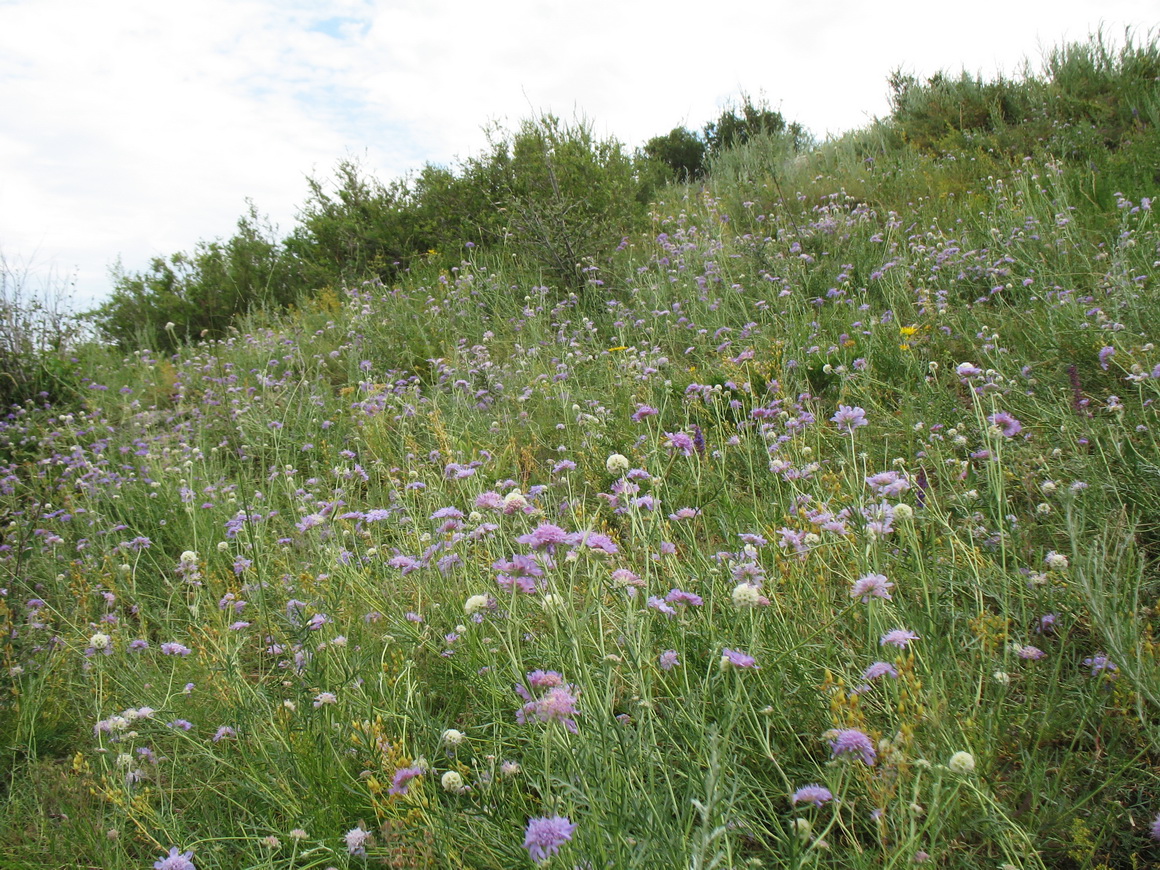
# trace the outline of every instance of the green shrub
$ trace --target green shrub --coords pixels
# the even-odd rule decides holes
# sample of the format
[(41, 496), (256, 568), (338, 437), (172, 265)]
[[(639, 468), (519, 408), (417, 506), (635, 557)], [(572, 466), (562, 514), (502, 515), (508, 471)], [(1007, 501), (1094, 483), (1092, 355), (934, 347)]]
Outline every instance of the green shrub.
[(65, 283), (50, 278), (37, 296), (30, 292), (28, 272), (12, 266), (0, 253), (0, 408), (31, 401), (60, 403), (76, 397), (78, 374), (68, 354), (85, 332), (81, 318), (69, 309)]
[(256, 308), (284, 306), (295, 301), (303, 288), (303, 272), (283, 244), (275, 239), (273, 228), (259, 216), (251, 203), (248, 214), (238, 220), (236, 235), (225, 241), (199, 242), (193, 253), (177, 253), (167, 258), (154, 258), (148, 270), (141, 273), (115, 272), (113, 296), (92, 313), (101, 335), (123, 347), (141, 346), (171, 350), (184, 337), (223, 335), (236, 315)]
[(608, 257), (624, 237), (640, 227), (646, 210), (638, 197), (639, 181), (632, 158), (615, 139), (598, 139), (586, 120), (567, 124), (548, 114), (522, 123), (518, 131), (493, 139), (489, 161), (506, 172), (502, 204), (507, 223), (507, 244), (528, 256), (562, 286), (580, 289), (590, 280), (585, 270)]

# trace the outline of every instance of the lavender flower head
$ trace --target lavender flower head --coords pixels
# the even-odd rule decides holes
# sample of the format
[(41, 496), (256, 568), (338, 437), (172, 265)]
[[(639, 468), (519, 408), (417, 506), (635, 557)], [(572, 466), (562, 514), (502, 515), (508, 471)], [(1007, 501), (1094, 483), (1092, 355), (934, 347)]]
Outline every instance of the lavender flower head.
[(543, 522), (531, 533), (516, 537), (517, 543), (526, 545), (537, 551), (546, 551), (553, 554), (557, 546), (569, 544), (570, 534), (556, 524)]
[(729, 667), (758, 669), (755, 658), (741, 651), (728, 648), (723, 648), (720, 664), (723, 670)]
[(850, 594), (852, 598), (861, 598), (862, 603), (869, 603), (871, 596), (888, 600), (893, 600), (889, 590), (895, 585), (888, 581), (884, 575), (875, 573), (869, 573), (855, 581), (851, 588)]
[(839, 404), (837, 413), (829, 419), (835, 423), (839, 432), (852, 433), (857, 428), (868, 425), (864, 409), (857, 406), (853, 407)]
[(195, 866), (192, 861), (193, 851), (187, 851), (180, 854), (177, 847), (171, 847), (168, 855), (154, 862), (154, 870), (196, 870)]
[(880, 645), (892, 645), (902, 649), (906, 648), (910, 642), (920, 638), (917, 634), (905, 629), (895, 629), (884, 634), (880, 640)]
[(857, 729), (837, 729), (828, 733), (831, 749), (834, 757), (857, 756), (868, 766), (873, 766), (876, 759), (876, 750), (868, 735)]
[(872, 681), (885, 677), (898, 678), (898, 672), (894, 666), (886, 662), (879, 661), (873, 663), (867, 667), (863, 674), (863, 680)]
[(554, 816), (529, 819), (524, 844), (533, 863), (541, 864), (559, 852), (561, 846), (570, 841), (577, 825), (570, 822), (568, 816)]
[(423, 775), (424, 769), (418, 765), (411, 766), (398, 769), (393, 776), (392, 780), (392, 784), (388, 791), (388, 795), (407, 795), (411, 780)]
[(360, 827), (355, 827), (349, 831), (343, 836), (350, 855), (362, 857), (366, 855), (366, 844), (370, 837), (370, 833)]
[(819, 808), (834, 798), (829, 788), (816, 784), (808, 784), (796, 790), (791, 797), (791, 803), (795, 805), (801, 802), (808, 803), (812, 803)]
[(1022, 429), (1021, 422), (1008, 412), (1004, 411), (999, 411), (987, 417), (989, 423), (1004, 437), (1011, 438), (1018, 434)]

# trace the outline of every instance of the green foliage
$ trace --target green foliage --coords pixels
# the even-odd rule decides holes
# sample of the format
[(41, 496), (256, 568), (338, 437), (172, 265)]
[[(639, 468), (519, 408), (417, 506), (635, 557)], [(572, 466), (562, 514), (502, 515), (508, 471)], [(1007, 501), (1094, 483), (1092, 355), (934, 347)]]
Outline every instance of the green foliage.
[(415, 197), (405, 181), (397, 180), (385, 185), (373, 177), (356, 160), (344, 159), (337, 165), (333, 185), (316, 178), (308, 178), (309, 196), (299, 215), (300, 224), (286, 241), (286, 249), (300, 262), (305, 284), (312, 290), (327, 286), (339, 287), (374, 278), (389, 280), (408, 264), (412, 255), (428, 250), (431, 238), (425, 234), (415, 206)]
[(763, 100), (755, 105), (749, 95), (743, 94), (740, 106), (733, 106), (724, 110), (717, 120), (707, 123), (702, 134), (709, 158), (718, 156), (732, 147), (743, 145), (758, 137), (787, 137), (794, 150), (801, 151), (808, 147), (811, 141), (808, 131), (797, 122), (787, 123), (781, 112), (771, 109)]
[(891, 122), (908, 145), (927, 154), (983, 153), (1003, 155), (1009, 161), (1044, 153), (1089, 170), (1084, 190), (1105, 208), (1113, 203), (1117, 190), (1131, 196), (1153, 194), (1160, 177), (1160, 46), (1153, 40), (1137, 44), (1129, 33), (1118, 51), (1099, 33), (1085, 42), (1066, 45), (1047, 54), (1041, 74), (1025, 69), (1020, 76), (986, 81), (963, 72), (957, 78), (941, 71), (923, 82), (898, 70), (891, 77)]
[(604, 262), (622, 240), (640, 227), (646, 210), (638, 195), (638, 177), (631, 157), (616, 139), (598, 139), (587, 121), (565, 123), (550, 115), (524, 121), (516, 132), (493, 137), (489, 161), (506, 169), (506, 181), (501, 206), (507, 220), (507, 245), (536, 263), (564, 288), (582, 289), (590, 279), (587, 271)]
[(255, 309), (288, 305), (295, 301), (303, 289), (302, 272), (283, 244), (274, 237), (274, 230), (250, 204), (249, 213), (238, 220), (237, 233), (226, 241), (199, 242), (193, 253), (176, 253), (167, 258), (154, 258), (147, 272), (128, 273), (118, 269), (114, 276), (114, 290), (109, 300), (94, 310), (94, 320), (102, 335), (120, 346), (172, 349), (184, 338), (223, 336), (235, 316)]
[(38, 294), (30, 289), (28, 273), (13, 266), (0, 253), (0, 409), (30, 401), (67, 405), (75, 399), (80, 375), (71, 359), (71, 352), (84, 336), (84, 323), (68, 307), (67, 284), (50, 279)]
[(706, 143), (695, 133), (682, 126), (675, 128), (665, 135), (652, 138), (642, 148), (645, 157), (665, 166), (669, 171), (670, 179), (682, 183), (696, 180), (705, 175)]

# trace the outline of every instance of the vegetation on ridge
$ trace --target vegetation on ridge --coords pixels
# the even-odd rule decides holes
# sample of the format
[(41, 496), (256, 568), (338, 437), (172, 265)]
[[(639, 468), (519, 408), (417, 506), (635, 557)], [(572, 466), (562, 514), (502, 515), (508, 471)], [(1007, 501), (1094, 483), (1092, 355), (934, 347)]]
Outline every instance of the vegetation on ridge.
[[(726, 115), (766, 120), (724, 147), (680, 127), (634, 153), (547, 117), (527, 122), (480, 157), (388, 186), (343, 163), (336, 188), (315, 181), (299, 227), (281, 241), (252, 212), (234, 236), (123, 279), (97, 319), (109, 342), (25, 345), (14, 355), (50, 389), (15, 394), (0, 427), (0, 733), (6, 734), (0, 856), (10, 866), (133, 868), (516, 867), (660, 868), (1141, 867), (1160, 861), (1160, 577), (1158, 279), (1155, 41), (1114, 52), (1098, 39), (1051, 54), (1043, 76), (993, 83), (937, 76), (924, 83), (897, 77), (892, 118), (817, 147), (749, 101)], [(251, 279), (267, 289), (261, 306), (241, 291)]]

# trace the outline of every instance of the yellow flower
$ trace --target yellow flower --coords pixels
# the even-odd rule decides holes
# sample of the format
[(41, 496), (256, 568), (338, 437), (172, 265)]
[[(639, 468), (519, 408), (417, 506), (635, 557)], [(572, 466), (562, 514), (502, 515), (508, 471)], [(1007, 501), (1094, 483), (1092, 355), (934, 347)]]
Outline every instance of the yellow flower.
[(908, 337), (913, 335), (917, 333), (918, 329), (916, 326), (907, 326), (900, 328), (900, 334)]

